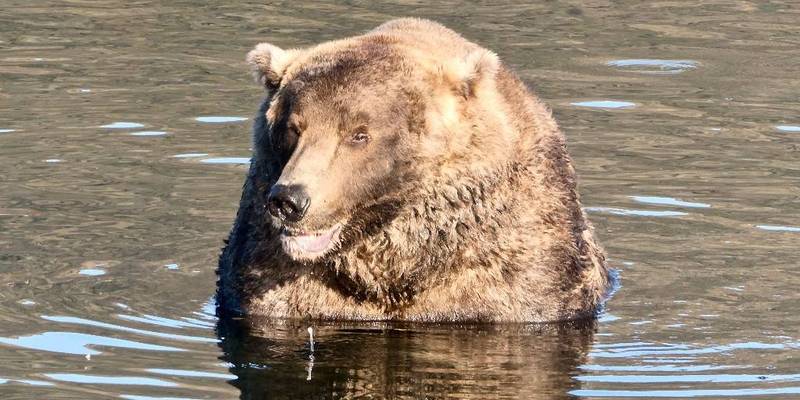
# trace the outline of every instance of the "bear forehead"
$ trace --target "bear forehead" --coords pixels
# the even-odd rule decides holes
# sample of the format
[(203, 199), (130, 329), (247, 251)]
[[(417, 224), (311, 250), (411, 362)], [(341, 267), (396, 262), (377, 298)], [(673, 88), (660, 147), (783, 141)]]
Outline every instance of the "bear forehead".
[(297, 59), (288, 67), (283, 80), (287, 88), (294, 93), (298, 93), (309, 88), (330, 85), (375, 85), (400, 74), (407, 69), (403, 67), (407, 62), (407, 57), (403, 57), (402, 50), (397, 47), (393, 41), (379, 37), (370, 37), (355, 41), (332, 42), (323, 44), (311, 49), (305, 54)]
[(289, 80), (284, 83), (273, 101), (274, 113), (283, 114), (311, 111), (315, 114), (334, 114), (344, 116), (367, 111), (377, 111), (388, 107), (401, 97), (397, 90), (407, 85), (407, 78), (396, 61), (374, 58), (364, 58), (338, 54), (332, 58), (327, 55), (307, 62), (300, 66)]

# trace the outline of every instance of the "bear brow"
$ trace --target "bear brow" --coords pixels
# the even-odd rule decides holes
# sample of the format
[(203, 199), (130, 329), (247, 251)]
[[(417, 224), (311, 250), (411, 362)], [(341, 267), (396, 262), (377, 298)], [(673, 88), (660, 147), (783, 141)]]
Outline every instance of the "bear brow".
[(341, 115), (346, 116), (340, 119), (337, 127), (339, 132), (347, 133), (354, 129), (365, 128), (369, 126), (370, 116), (367, 112), (361, 111), (354, 112), (348, 108), (340, 106), (337, 111)]
[(293, 112), (289, 115), (288, 115), (286, 124), (289, 127), (295, 128), (300, 131), (303, 131), (307, 126), (305, 119), (298, 113)]

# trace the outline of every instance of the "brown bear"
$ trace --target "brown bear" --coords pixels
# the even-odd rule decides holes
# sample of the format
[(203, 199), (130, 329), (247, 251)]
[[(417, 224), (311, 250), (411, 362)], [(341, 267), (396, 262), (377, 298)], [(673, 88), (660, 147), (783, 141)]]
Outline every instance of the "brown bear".
[(495, 55), (436, 22), (407, 18), (390, 21), (363, 35), (323, 43), (310, 48), (285, 50), (262, 42), (246, 57), (267, 94), (254, 121), (253, 158), (244, 186), (236, 222), (220, 258), (218, 301), (220, 312), (272, 318), (501, 322), (546, 322), (594, 316), (610, 284), (606, 261), (579, 201), (574, 170), (561, 133), (549, 110)]

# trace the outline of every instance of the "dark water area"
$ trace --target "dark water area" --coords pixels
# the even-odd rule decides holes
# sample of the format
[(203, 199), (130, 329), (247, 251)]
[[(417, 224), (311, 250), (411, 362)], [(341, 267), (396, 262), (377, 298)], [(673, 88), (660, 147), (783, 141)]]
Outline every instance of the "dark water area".
[[(267, 398), (800, 398), (800, 276), (797, 253), (800, 235), (800, 4), (791, 1), (613, 2), (604, 1), (507, 3), (413, 2), (278, 3), (163, 1), (3, 1), (0, 5), (0, 284), (0, 398), (166, 399)], [(335, 323), (313, 324), (314, 348), (312, 352), (307, 324), (283, 322), (249, 329), (241, 320), (219, 323), (214, 315), (215, 259), (234, 218), (250, 152), (249, 126), (262, 92), (251, 78), (243, 57), (257, 42), (268, 41), (289, 48), (360, 33), (398, 15), (434, 18), (499, 54), (551, 106), (566, 135), (579, 174), (583, 202), (619, 275), (620, 286), (597, 321), (584, 324), (489, 326)]]

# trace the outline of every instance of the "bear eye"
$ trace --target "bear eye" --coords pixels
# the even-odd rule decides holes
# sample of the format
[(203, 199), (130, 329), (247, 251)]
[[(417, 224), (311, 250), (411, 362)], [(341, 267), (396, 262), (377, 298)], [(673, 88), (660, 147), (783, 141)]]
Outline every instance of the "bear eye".
[(352, 135), (349, 141), (353, 144), (363, 144), (369, 141), (370, 138), (366, 130), (366, 128), (358, 128)]
[(287, 127), (287, 133), (292, 136), (300, 136), (301, 131), (297, 125), (295, 124), (289, 124)]

